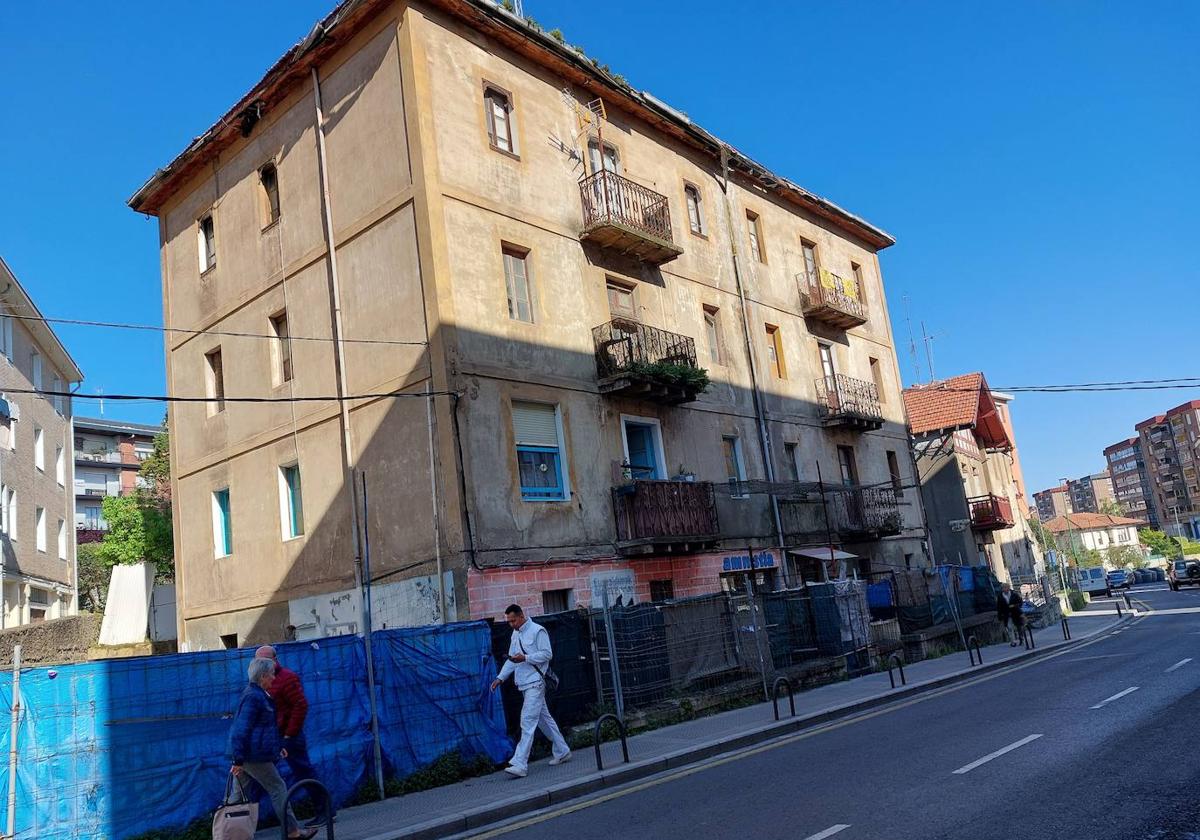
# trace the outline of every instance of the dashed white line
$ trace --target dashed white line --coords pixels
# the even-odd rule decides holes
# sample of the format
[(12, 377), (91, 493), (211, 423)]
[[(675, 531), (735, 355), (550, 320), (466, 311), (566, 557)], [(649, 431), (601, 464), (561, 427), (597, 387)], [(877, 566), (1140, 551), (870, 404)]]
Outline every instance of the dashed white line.
[(1107, 704), (1123, 697), (1137, 691), (1140, 687), (1134, 686), (1126, 689), (1090, 707), (1092, 709), (1099, 709)]
[(1042, 737), (1044, 734), (1032, 734), (1009, 745), (1004, 747), (953, 771), (953, 774), (961, 775), (969, 772), (986, 763), (991, 761), (1033, 741)]
[(1190, 658), (1185, 658), (1166, 669), (1164, 673), (1170, 673), (1180, 668), (1193, 660)]
[(838, 824), (824, 830), (805, 839), (806, 840), (824, 840), (846, 829), (850, 828), (850, 825), (844, 824)]

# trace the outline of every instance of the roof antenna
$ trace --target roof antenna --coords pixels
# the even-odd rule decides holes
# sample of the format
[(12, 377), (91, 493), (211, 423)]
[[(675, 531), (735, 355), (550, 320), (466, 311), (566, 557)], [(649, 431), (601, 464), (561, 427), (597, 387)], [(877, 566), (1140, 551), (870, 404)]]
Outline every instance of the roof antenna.
[(934, 382), (936, 378), (934, 371), (932, 344), (934, 337), (928, 334), (926, 330), (925, 324), (922, 320), (921, 327), (928, 365), (930, 383)]
[(905, 313), (905, 318), (908, 332), (909, 344), (909, 353), (914, 364), (915, 376), (915, 384), (920, 384), (921, 376), (921, 369), (918, 354), (913, 336), (911, 320), (909, 310), (909, 298), (906, 294), (903, 298)]

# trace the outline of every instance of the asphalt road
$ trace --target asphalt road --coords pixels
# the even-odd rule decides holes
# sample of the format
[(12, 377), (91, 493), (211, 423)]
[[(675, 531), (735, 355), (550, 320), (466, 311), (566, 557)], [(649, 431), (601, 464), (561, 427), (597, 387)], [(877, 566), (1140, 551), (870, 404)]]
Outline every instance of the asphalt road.
[(1133, 595), (1155, 609), (1119, 630), (1043, 659), (982, 676), (968, 682), (728, 756), (525, 817), (475, 836), (586, 840), (738, 838), (836, 840), (1038, 840), (1200, 840), (1200, 590), (1171, 591), (1159, 584), (1134, 588)]

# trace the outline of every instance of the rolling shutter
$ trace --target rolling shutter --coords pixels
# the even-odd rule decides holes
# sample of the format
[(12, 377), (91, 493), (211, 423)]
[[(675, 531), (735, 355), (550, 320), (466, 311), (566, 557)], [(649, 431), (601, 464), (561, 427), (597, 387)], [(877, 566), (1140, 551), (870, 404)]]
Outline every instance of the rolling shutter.
[(520, 445), (550, 447), (557, 448), (559, 444), (558, 438), (555, 406), (540, 403), (514, 402), (512, 406), (514, 435), (516, 444)]

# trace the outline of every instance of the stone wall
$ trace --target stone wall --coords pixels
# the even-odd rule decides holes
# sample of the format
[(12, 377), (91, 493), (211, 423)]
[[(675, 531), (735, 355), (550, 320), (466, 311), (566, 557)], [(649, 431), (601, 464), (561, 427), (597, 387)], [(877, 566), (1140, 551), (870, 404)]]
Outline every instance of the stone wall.
[(19, 643), (22, 647), (22, 663), (29, 666), (72, 663), (88, 661), (88, 651), (98, 640), (102, 617), (98, 614), (82, 613), (78, 615), (0, 631), (0, 668), (11, 668), (13, 648)]

